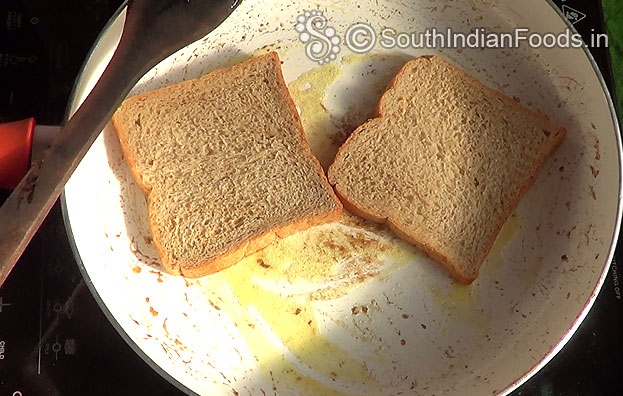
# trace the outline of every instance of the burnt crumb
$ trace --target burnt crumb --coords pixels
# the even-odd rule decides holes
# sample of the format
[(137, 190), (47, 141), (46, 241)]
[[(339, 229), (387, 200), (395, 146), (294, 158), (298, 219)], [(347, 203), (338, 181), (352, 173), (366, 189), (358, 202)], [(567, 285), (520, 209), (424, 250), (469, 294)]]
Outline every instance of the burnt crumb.
[(257, 263), (263, 268), (270, 268), (271, 266), (267, 264), (261, 259), (257, 259)]
[(596, 151), (595, 156), (595, 160), (598, 161), (599, 161), (601, 157), (600, 152), (599, 145), (599, 141), (597, 140), (594, 146), (594, 147)]
[(568, 258), (567, 255), (562, 255), (561, 258), (562, 261), (568, 262)]
[(410, 317), (409, 316), (408, 314), (402, 314), (402, 317), (406, 319)]
[(421, 325), (422, 329), (427, 329), (427, 326), (426, 325), (422, 323)]
[(363, 313), (367, 313), (368, 311), (368, 307), (366, 306), (362, 306), (361, 308)]
[(596, 177), (599, 175), (599, 170), (598, 170), (592, 165), (590, 165), (590, 167), (593, 177), (597, 178)]
[(357, 315), (359, 312), (359, 307), (356, 306), (351, 308), (351, 312), (353, 315)]
[(215, 309), (220, 311), (222, 309), (217, 305), (213, 302), (214, 301), (209, 300), (209, 304)]
[(295, 315), (299, 315), (301, 311), (301, 309), (299, 308), (297, 308), (294, 313)]
[(406, 346), (406, 340), (405, 339), (401, 339), (400, 342), (400, 344), (404, 346), (405, 344)]
[(345, 246), (338, 244), (333, 241), (329, 240), (323, 242), (323, 246), (324, 246), (332, 250), (336, 251), (340, 253), (345, 253), (347, 249), (346, 248)]
[(559, 172), (564, 172), (564, 166), (562, 166), (559, 168)]
[(143, 239), (145, 243), (145, 244), (150, 245), (151, 245), (152, 241), (153, 241), (151, 237), (147, 236), (144, 236)]

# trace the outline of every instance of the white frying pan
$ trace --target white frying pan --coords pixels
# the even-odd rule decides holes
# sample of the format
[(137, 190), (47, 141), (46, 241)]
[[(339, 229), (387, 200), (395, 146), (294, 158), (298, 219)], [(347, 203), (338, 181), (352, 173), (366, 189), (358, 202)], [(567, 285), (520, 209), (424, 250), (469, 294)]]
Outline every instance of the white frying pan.
[[(478, 26), (494, 32), (511, 32), (518, 26), (542, 33), (563, 31), (568, 27), (550, 2), (541, 0), (511, 1), (365, 1), (354, 3), (338, 1), (297, 2), (245, 0), (225, 23), (206, 38), (178, 52), (148, 73), (134, 89), (135, 94), (198, 76), (268, 50), (276, 50), (282, 58), (285, 77), (300, 110), (312, 148), (322, 161), (329, 162), (340, 138), (368, 116), (385, 85), (407, 57), (435, 53), (476, 75), (485, 83), (545, 113), (568, 128), (568, 136), (558, 151), (550, 158), (502, 232), (478, 279), (469, 287), (456, 285), (441, 267), (388, 232), (351, 217), (289, 237), (224, 272), (192, 281), (162, 273), (148, 230), (145, 199), (129, 174), (113, 129), (106, 127), (67, 185), (64, 194), (66, 221), (86, 280), (113, 324), (143, 358), (187, 392), (205, 395), (311, 395), (350, 394), (483, 395), (509, 393), (547, 363), (566, 343), (590, 308), (602, 284), (612, 256), (620, 222), (621, 144), (611, 102), (594, 62), (585, 49), (478, 49), (421, 50), (375, 47), (372, 55), (353, 55), (344, 36), (351, 24), (366, 23), (379, 31), (386, 26), (406, 33), (431, 28), (467, 33)], [(94, 84), (114, 50), (125, 21), (122, 11), (104, 31), (80, 78), (71, 106), (75, 109)], [(325, 36), (340, 37), (336, 58), (321, 66), (304, 55), (313, 35), (305, 36), (305, 10), (319, 10), (326, 19)], [(361, 34), (350, 42), (363, 46), (369, 37)]]

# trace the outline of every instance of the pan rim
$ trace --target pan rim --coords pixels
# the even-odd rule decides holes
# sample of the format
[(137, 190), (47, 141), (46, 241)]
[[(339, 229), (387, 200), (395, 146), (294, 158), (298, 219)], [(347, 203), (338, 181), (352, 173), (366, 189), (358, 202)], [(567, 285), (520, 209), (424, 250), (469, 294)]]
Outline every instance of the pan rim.
[[(189, 389), (156, 363), (135, 343), (127, 332), (123, 328), (110, 311), (98, 292), (91, 279), (78, 251), (68, 214), (65, 190), (64, 188), (59, 199), (63, 221), (74, 258), (88, 289), (99, 307), (109, 322), (121, 337), (134, 352), (152, 369), (164, 379), (181, 391), (190, 396), (199, 396), (198, 394)], [(124, 14), (127, 8), (128, 0), (125, 0), (114, 13), (104, 26), (89, 51), (80, 69), (72, 87), (68, 102), (63, 119), (63, 125), (67, 122), (71, 115), (71, 110), (77, 99), (77, 93), (80, 82), (84, 77), (88, 66), (93, 59), (96, 52), (104, 37), (108, 35), (111, 28)]]
[[(583, 41), (582, 49), (587, 57), (600, 84), (607, 102), (614, 128), (616, 143), (617, 141), (617, 157), (619, 169), (619, 176), (618, 201), (615, 226), (614, 232), (610, 241), (610, 248), (602, 271), (589, 297), (578, 316), (576, 316), (572, 325), (546, 355), (533, 367), (504, 389), (499, 392), (499, 395), (507, 395), (519, 387), (526, 382), (550, 362), (562, 349), (569, 341), (575, 333), (588, 314), (601, 290), (605, 282), (606, 277), (610, 269), (619, 237), (622, 218), (623, 202), (623, 150), (620, 126), (610, 91), (595, 59), (585, 43)], [(558, 6), (551, 0), (546, 0), (546, 2), (558, 16), (572, 33), (578, 33), (575, 27), (564, 15)]]
[[(623, 212), (623, 146), (620, 126), (612, 97), (605, 80), (594, 58), (584, 42), (582, 48), (598, 80), (607, 103), (614, 129), (617, 146), (617, 158), (619, 171), (618, 184), (618, 199), (615, 225), (608, 253), (601, 272), (589, 297), (571, 326), (548, 352), (533, 367), (496, 394), (500, 395), (507, 395), (518, 388), (532, 377), (550, 362), (570, 340), (588, 314), (604, 284), (612, 262), (619, 236)], [(137, 354), (153, 369), (181, 391), (189, 395), (198, 395), (182, 384), (152, 360), (131, 338), (112, 314), (100, 296), (92, 282), (79, 253), (71, 227), (66, 200), (65, 190), (62, 191), (60, 201), (63, 221), (65, 225), (70, 246), (79, 269), (91, 293), (102, 311), (115, 329), (131, 348)], [(86, 70), (103, 38), (108, 35), (111, 27), (123, 14), (127, 6), (126, 0), (113, 15), (102, 30), (90, 50), (78, 74), (71, 92), (65, 114), (64, 123), (68, 120), (72, 109), (77, 99), (77, 91), (79, 84), (85, 76)], [(566, 18), (553, 0), (546, 0), (546, 2), (572, 33), (578, 33), (573, 24)]]

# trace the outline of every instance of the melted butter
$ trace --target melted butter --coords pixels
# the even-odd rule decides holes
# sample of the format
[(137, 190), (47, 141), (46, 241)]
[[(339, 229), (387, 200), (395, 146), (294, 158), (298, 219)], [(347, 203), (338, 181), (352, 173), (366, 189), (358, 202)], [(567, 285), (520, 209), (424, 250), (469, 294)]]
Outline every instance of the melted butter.
[[(477, 305), (475, 302), (474, 283), (466, 285), (453, 281), (449, 288), (445, 290), (435, 286), (430, 286), (429, 291), (433, 298), (434, 303), (443, 310), (451, 314), (453, 317), (468, 323), (481, 327), (486, 323), (487, 318), (482, 311), (477, 310)], [(517, 214), (513, 213), (501, 229), (482, 269), (489, 271), (499, 269), (504, 261), (504, 250), (516, 236), (519, 230), (519, 222)]]
[[(270, 373), (278, 383), (296, 389), (298, 393), (320, 395), (360, 394), (362, 389), (383, 389), (382, 383), (369, 372), (370, 365), (390, 367), (391, 363), (380, 351), (375, 356), (357, 359), (352, 352), (333, 342), (321, 332), (316, 315), (316, 303), (340, 298), (373, 277), (380, 279), (386, 278), (399, 268), (413, 261), (419, 253), (410, 245), (394, 238), (383, 228), (346, 214), (340, 222), (312, 228), (281, 240), (225, 270), (205, 278), (207, 288), (220, 294), (225, 302), (222, 308), (234, 321), (263, 373)], [(354, 333), (344, 322), (336, 318), (332, 323)]]
[(488, 255), (486, 264), (482, 267), (488, 270), (492, 270), (496, 271), (501, 267), (504, 262), (504, 250), (519, 232), (519, 222), (517, 213), (513, 213), (508, 219), (501, 229)]
[(338, 63), (331, 63), (310, 70), (304, 73), (288, 85), (290, 93), (300, 112), (300, 116), (307, 139), (313, 153), (325, 170), (332, 163), (338, 148), (332, 144), (331, 137), (335, 135), (337, 129), (331, 120), (330, 114), (325, 105), (326, 93), (328, 89), (342, 74), (342, 69)]
[(448, 290), (443, 290), (435, 286), (429, 286), (429, 291), (433, 298), (434, 303), (441, 309), (451, 314), (451, 316), (464, 322), (473, 324), (479, 326), (483, 326), (483, 319), (474, 310), (473, 297), (473, 285), (465, 285), (453, 282)]
[(341, 131), (341, 139), (336, 139), (339, 146), (355, 128), (376, 115), (376, 111), (380, 99), (391, 81), (404, 64), (408, 61), (408, 57), (400, 55), (382, 54), (352, 54), (342, 58), (341, 62), (349, 75), (352, 79), (341, 84), (336, 91), (342, 95), (337, 98), (344, 111), (334, 114), (334, 122)]
[[(399, 55), (373, 54), (360, 55), (354, 54), (341, 58), (341, 64), (332, 63), (315, 68), (301, 75), (288, 85), (292, 97), (299, 109), (303, 126), (312, 151), (325, 170), (331, 164), (339, 148), (354, 129), (373, 116), (380, 97), (395, 74), (406, 63), (407, 58)], [(332, 91), (332, 86), (340, 87)]]

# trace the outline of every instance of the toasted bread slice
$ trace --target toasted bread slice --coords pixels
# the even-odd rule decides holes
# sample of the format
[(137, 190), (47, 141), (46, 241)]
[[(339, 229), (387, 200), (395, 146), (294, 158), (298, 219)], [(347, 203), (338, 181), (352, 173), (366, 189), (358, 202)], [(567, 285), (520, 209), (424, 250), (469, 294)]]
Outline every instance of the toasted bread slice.
[(366, 122), (356, 129), (340, 149), (328, 172), (329, 180), (347, 209), (367, 219), (387, 223), (401, 237), (417, 246), (446, 267), (457, 280), (468, 284), (475, 279), (501, 228), (535, 178), (544, 161), (558, 147), (565, 137), (565, 129), (551, 122), (544, 116), (526, 108), (498, 92), (487, 87), (460, 69), (437, 57), (414, 58), (402, 68), (380, 100), (377, 117)]
[(298, 114), (283, 79), (278, 55), (273, 52), (221, 71), (127, 99), (116, 112), (113, 119), (126, 159), (138, 184), (148, 197), (149, 220), (154, 242), (166, 270), (189, 277), (198, 277), (224, 269), (275, 240), (314, 225), (336, 220), (340, 217), (342, 208), (317, 160), (313, 156), (307, 143)]

